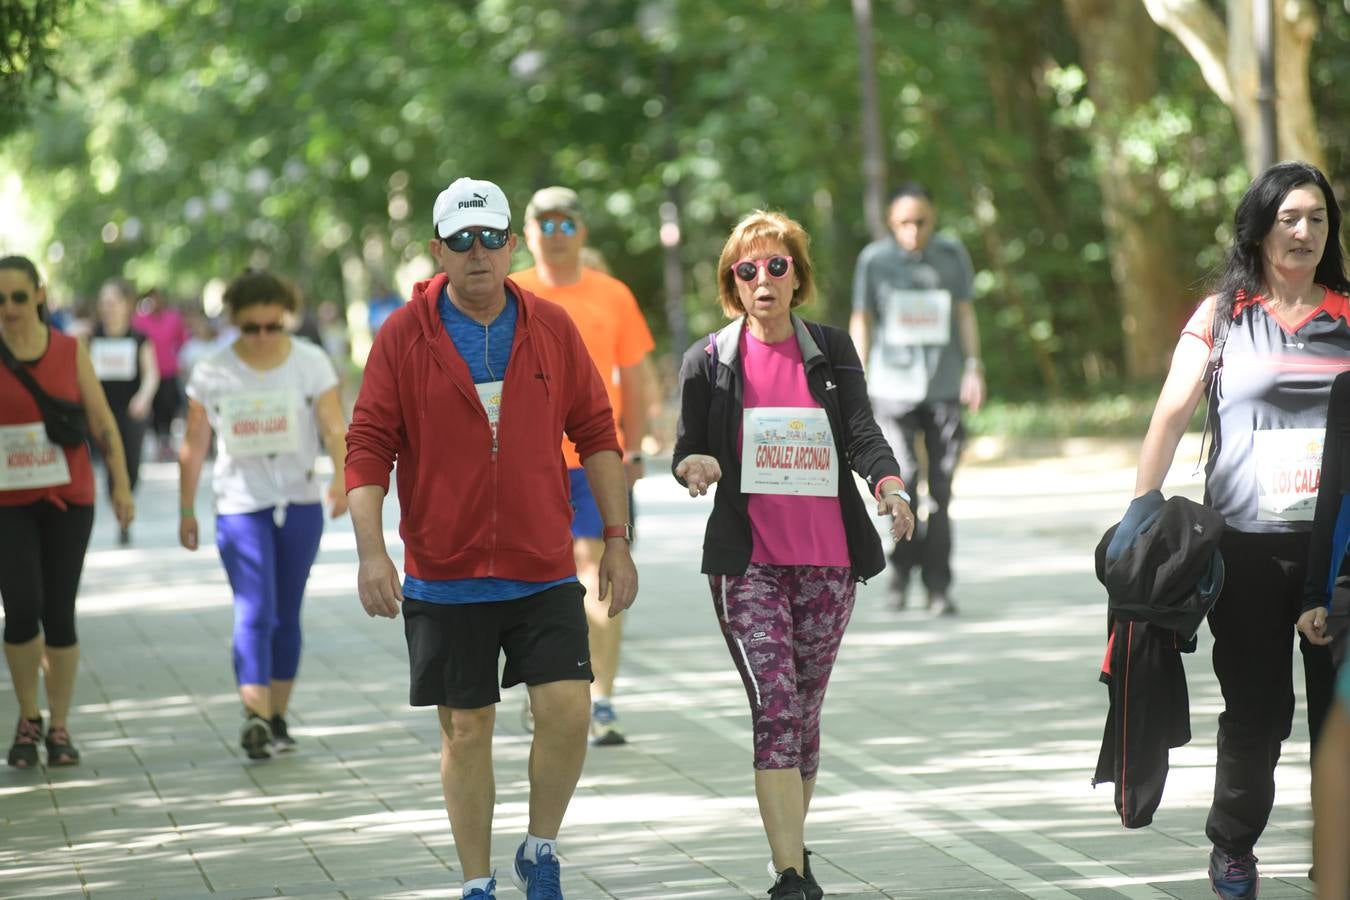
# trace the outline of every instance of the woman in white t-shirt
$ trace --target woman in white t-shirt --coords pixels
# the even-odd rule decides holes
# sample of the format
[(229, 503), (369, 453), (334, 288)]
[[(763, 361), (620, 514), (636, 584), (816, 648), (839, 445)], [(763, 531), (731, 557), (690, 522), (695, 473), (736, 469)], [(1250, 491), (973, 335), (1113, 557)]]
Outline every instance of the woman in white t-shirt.
[(292, 341), (283, 320), (297, 303), (286, 282), (265, 271), (249, 270), (229, 284), (224, 299), (239, 339), (195, 365), (187, 388), (188, 410), (186, 437), (180, 452), (180, 543), (189, 550), (197, 550), (199, 531), (195, 508), (198, 480), (213, 429), (217, 437), (212, 483), (216, 514), (216, 542), (234, 594), (233, 663), (245, 714), (239, 741), (251, 760), (294, 749), (285, 718), (301, 653), (300, 608), (306, 582), (323, 533), (322, 492), (314, 464), (322, 445), (332, 459), (334, 474), (327, 491), (330, 513), (335, 519), (347, 510), (344, 476), (346, 426), (333, 367), (322, 350), (305, 341)]

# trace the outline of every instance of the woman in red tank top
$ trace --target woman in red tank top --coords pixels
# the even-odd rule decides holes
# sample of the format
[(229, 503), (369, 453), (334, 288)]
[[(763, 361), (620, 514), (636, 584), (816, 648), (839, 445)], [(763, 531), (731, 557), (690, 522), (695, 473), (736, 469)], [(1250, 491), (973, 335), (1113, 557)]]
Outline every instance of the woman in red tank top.
[[(66, 727), (79, 657), (74, 615), (75, 599), (93, 520), (94, 480), (87, 445), (57, 446), (47, 436), (38, 402), (25, 382), (7, 364), (0, 366), (0, 596), (5, 614), (4, 651), (21, 713), (7, 761), (10, 766), (30, 770), (38, 765), (38, 744), (45, 740), (48, 766), (76, 765), (81, 759)], [(83, 404), (93, 438), (107, 458), (115, 516), (123, 527), (130, 523), (134, 510), (123, 449), (113, 417), (86, 350), (76, 340), (49, 327), (45, 320), (45, 293), (34, 265), (24, 257), (0, 258), (0, 338), (7, 360), (24, 369), (48, 396)], [(44, 669), (51, 728), (45, 732), (38, 697), (39, 668)]]

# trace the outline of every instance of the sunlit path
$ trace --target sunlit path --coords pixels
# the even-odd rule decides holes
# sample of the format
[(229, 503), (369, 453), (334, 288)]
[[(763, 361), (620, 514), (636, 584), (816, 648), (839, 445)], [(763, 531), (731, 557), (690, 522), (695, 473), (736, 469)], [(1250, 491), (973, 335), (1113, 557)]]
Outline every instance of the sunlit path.
[[(1204, 822), (1212, 785), (1213, 733), (1220, 698), (1208, 665), (1208, 637), (1188, 660), (1195, 740), (1174, 754), (1166, 796), (1153, 827), (1128, 833), (1115, 819), (1109, 786), (1090, 788), (1107, 702), (1096, 675), (1103, 648), (1103, 596), (1090, 571), (1091, 548), (1127, 502), (1132, 479), (1127, 455), (1110, 446), (1086, 456), (1002, 466), (968, 466), (961, 474), (956, 502), (959, 618), (939, 620), (884, 610), (884, 577), (864, 586), (826, 703), (822, 774), (807, 834), (818, 876), (832, 898), (1206, 898)], [(437, 728), (432, 714), (408, 707), (402, 624), (367, 619), (354, 596), (354, 547), (346, 520), (329, 526), (305, 609), (306, 649), (293, 711), (300, 754), (247, 765), (236, 745), (239, 713), (229, 666), (230, 602), (211, 541), (195, 556), (176, 547), (173, 467), (152, 463), (142, 486), (135, 546), (116, 550), (111, 518), (101, 509), (79, 609), (84, 663), (72, 725), (87, 762), (74, 771), (0, 772), (0, 897), (455, 897), (460, 881), (437, 778)], [(767, 852), (753, 797), (746, 701), (712, 616), (706, 581), (695, 571), (707, 502), (688, 499), (662, 470), (640, 483), (638, 561), (644, 586), (629, 626), (620, 693), (629, 746), (592, 750), (561, 838), (566, 894), (575, 900), (763, 897)], [(1306, 725), (1298, 721), (1281, 767), (1275, 815), (1260, 848), (1264, 898), (1306, 897), (1309, 834)], [(518, 725), (519, 690), (506, 693), (497, 721), (498, 811), (493, 849), (502, 873), (524, 827), (526, 737)], [(1185, 444), (1172, 483), (1196, 488)], [(14, 718), (11, 687), (0, 684), (0, 722)]]

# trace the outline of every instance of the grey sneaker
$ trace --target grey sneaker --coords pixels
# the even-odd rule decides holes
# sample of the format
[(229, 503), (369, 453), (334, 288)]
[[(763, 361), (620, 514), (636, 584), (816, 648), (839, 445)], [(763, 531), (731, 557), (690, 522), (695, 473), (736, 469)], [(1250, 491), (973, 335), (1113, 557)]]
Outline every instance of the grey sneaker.
[(253, 711), (245, 708), (245, 719), (240, 729), (240, 744), (250, 760), (270, 759), (272, 754), (271, 747), (272, 733), (268, 721)]
[(1258, 859), (1251, 852), (1233, 855), (1215, 846), (1211, 852), (1209, 867), (1209, 877), (1214, 894), (1223, 900), (1254, 900), (1258, 897), (1260, 880), (1257, 865)]
[(957, 615), (957, 606), (945, 592), (931, 592), (928, 596), (927, 608), (929, 613), (936, 617)]

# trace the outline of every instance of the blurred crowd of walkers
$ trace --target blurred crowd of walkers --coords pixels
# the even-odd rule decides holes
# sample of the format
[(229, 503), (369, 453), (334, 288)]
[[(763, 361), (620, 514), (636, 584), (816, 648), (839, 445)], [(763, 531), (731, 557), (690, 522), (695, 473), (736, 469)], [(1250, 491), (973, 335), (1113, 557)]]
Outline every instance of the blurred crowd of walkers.
[[(493, 182), (460, 177), (436, 197), (427, 249), (437, 273), (415, 285), (407, 302), (381, 284), (368, 307), (373, 343), (348, 427), (340, 393), (349, 350), (336, 304), (306, 312), (296, 288), (272, 272), (249, 270), (230, 282), (218, 322), (116, 279), (103, 285), (91, 320), (48, 314), (41, 274), (23, 257), (0, 258), (0, 585), (5, 614), (5, 652), (20, 711), (8, 764), (28, 769), (81, 761), (67, 723), (78, 660), (74, 604), (95, 506), (91, 444), (102, 463), (121, 544), (128, 544), (143, 443), (152, 433), (158, 458), (179, 460), (179, 543), (195, 551), (205, 534), (196, 506), (201, 469), (212, 454), (213, 534), (234, 598), (232, 663), (243, 711), (239, 745), (255, 761), (297, 748), (287, 718), (301, 660), (302, 597), (328, 515), (351, 514), (357, 545), (356, 593), (369, 616), (404, 619), (411, 705), (435, 707), (441, 742), (440, 781), (468, 898), (495, 899), (493, 733), (501, 689), (524, 683), (531, 746), (529, 823), (508, 869), (527, 900), (562, 898), (559, 832), (588, 751), (626, 743), (614, 702), (623, 618), (638, 596), (633, 499), (653, 402), (652, 336), (631, 291), (594, 259), (579, 194), (559, 185), (535, 192), (519, 224), (534, 266), (511, 273), (518, 238), (507, 195)], [(728, 322), (683, 350), (671, 473), (693, 498), (713, 494), (698, 568), (749, 707), (754, 791), (769, 848), (770, 900), (821, 900), (806, 841), (806, 818), (821, 770), (821, 709), (860, 582), (891, 568), (890, 606), (903, 609), (917, 573), (931, 615), (955, 615), (951, 490), (965, 435), (964, 416), (986, 397), (972, 263), (958, 240), (936, 231), (937, 206), (927, 186), (907, 183), (889, 200), (890, 234), (858, 255), (849, 331), (801, 317), (819, 282), (806, 229), (784, 212), (754, 209), (733, 227), (716, 262), (716, 304)], [(1350, 876), (1350, 669), (1340, 666), (1350, 608), (1350, 355), (1350, 288), (1340, 250), (1341, 211), (1326, 176), (1306, 163), (1281, 163), (1257, 176), (1238, 205), (1225, 265), (1181, 333), (1140, 456), (1132, 513), (1157, 505), (1180, 438), (1203, 398), (1209, 435), (1204, 502), (1227, 523), (1218, 547), (1227, 576), (1208, 615), (1222, 700), (1213, 801), (1206, 824), (1211, 890), (1223, 900), (1256, 898), (1261, 882), (1254, 851), (1275, 802), (1275, 769), (1294, 720), (1293, 648), (1298, 637), (1314, 754), (1314, 869), (1320, 897), (1346, 897)], [(383, 506), (396, 467), (402, 567), (385, 548)], [(322, 452), (335, 470), (325, 489), (314, 464)], [(45, 675), (49, 720), (38, 705), (39, 672)]]

